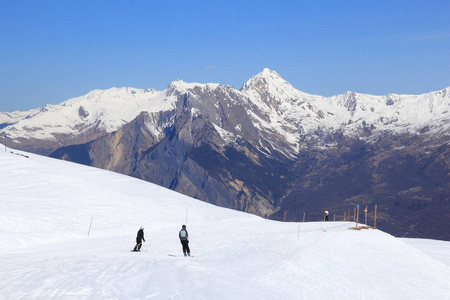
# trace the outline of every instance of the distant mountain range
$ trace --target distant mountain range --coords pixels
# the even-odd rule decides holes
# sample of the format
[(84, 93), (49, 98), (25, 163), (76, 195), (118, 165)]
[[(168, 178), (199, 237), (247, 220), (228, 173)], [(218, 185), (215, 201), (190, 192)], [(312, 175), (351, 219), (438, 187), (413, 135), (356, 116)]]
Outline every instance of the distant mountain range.
[(162, 91), (127, 88), (92, 91), (84, 96), (25, 112), (0, 113), (0, 132), (8, 135), (10, 147), (85, 164), (137, 177), (211, 203), (280, 220), (299, 221), (305, 212), (307, 221), (320, 221), (326, 207), (338, 221), (356, 205), (369, 206), (369, 217), (373, 217), (373, 206), (378, 205), (378, 227), (397, 236), (420, 237), (450, 240), (450, 230), (447, 225), (450, 218), (450, 88), (419, 95), (396, 95), (376, 96), (351, 92), (330, 97), (311, 95), (297, 90), (274, 71), (265, 69), (245, 83), (239, 91), (230, 85), (189, 83), (178, 80), (171, 83)]

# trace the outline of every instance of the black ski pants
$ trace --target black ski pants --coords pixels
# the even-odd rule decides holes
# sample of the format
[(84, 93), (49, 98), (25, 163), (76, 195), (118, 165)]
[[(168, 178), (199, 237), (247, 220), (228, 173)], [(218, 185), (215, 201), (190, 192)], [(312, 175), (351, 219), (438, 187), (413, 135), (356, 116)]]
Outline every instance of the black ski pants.
[(142, 240), (140, 239), (136, 239), (137, 244), (136, 245), (133, 250), (134, 251), (139, 251), (141, 248), (142, 244)]
[(181, 240), (181, 241), (183, 252), (185, 255), (186, 253), (190, 254), (190, 249), (188, 243), (189, 245), (189, 241), (185, 240)]

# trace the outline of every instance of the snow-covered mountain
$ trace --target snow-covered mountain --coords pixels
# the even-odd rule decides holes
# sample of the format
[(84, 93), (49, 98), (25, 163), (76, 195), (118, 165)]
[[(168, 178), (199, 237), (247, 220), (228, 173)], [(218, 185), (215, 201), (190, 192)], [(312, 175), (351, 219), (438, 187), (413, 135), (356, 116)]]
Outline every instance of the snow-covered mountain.
[[(430, 134), (449, 134), (450, 124), (450, 87), (436, 92), (432, 92), (420, 95), (401, 95), (391, 94), (383, 96), (376, 96), (351, 92), (330, 97), (326, 97), (307, 94), (297, 90), (274, 71), (265, 68), (261, 73), (253, 77), (245, 83), (241, 89), (266, 115), (270, 116), (266, 127), (275, 129), (281, 134), (291, 133), (291, 140), (299, 142), (301, 136), (312, 134), (318, 131), (333, 132), (337, 130), (342, 130), (346, 136), (359, 136), (362, 130), (369, 129), (375, 134), (388, 131), (394, 134), (403, 133), (414, 133), (426, 127)], [(273, 125), (280, 124), (279, 128)]]
[[(38, 110), (0, 114), (0, 133), (8, 135), (8, 143), (11, 147), (73, 161), (137, 177), (214, 204), (280, 220), (287, 212), (287, 219), (293, 221), (300, 219), (304, 212), (320, 221), (323, 209), (328, 208), (340, 214), (353, 204), (370, 205), (379, 204), (383, 211), (380, 215), (380, 228), (398, 236), (450, 239), (450, 230), (443, 230), (445, 219), (450, 217), (450, 166), (450, 88), (419, 95), (395, 95), (375, 96), (351, 92), (330, 97), (307, 94), (296, 89), (273, 70), (265, 69), (244, 83), (240, 90), (230, 86), (213, 83), (188, 83), (178, 80), (172, 82), (162, 91), (126, 88), (98, 91)], [(444, 211), (445, 218), (434, 217), (437, 209)]]
[[(424, 299), (450, 299), (450, 242), (398, 239), (379, 230), (369, 229), (354, 230), (354, 222), (278, 222), (208, 204), (144, 181), (121, 175), (28, 153), (12, 150), (14, 153), (0, 151), (0, 185), (2, 189), (0, 196), (0, 299), (268, 299)], [(178, 235), (182, 224), (186, 224), (189, 232), (192, 258), (183, 257)], [(146, 241), (139, 254), (128, 251), (134, 246), (136, 233), (140, 226), (144, 227)]]
[[(359, 135), (365, 130), (370, 130), (374, 133), (389, 131), (395, 133), (415, 133), (420, 130), (424, 130), (430, 134), (448, 134), (450, 127), (450, 87), (439, 91), (418, 95), (401, 95), (391, 94), (383, 96), (376, 96), (351, 92), (331, 97), (312, 95), (297, 90), (273, 70), (265, 69), (247, 81), (240, 90), (219, 84), (186, 83), (180, 80), (170, 83), (166, 89), (162, 91), (127, 88), (114, 88), (107, 90), (95, 90), (83, 96), (67, 100), (57, 105), (51, 105), (25, 112), (0, 113), (0, 128), (2, 134), (6, 133), (19, 148), (33, 148), (37, 141), (46, 141), (44, 150), (36, 147), (37, 152), (49, 152), (60, 147), (89, 141), (89, 136), (97, 137), (115, 131), (138, 116), (141, 112), (156, 113), (175, 110), (179, 96), (187, 96), (194, 102), (193, 108), (208, 116), (226, 141), (230, 141), (242, 137), (249, 140), (249, 135), (255, 138), (261, 136), (268, 141), (257, 139), (255, 144), (262, 150), (267, 149), (267, 142), (271, 143), (287, 156), (292, 157), (298, 154), (299, 144), (305, 136), (319, 131), (332, 132), (340, 129), (346, 135)], [(236, 109), (255, 127), (257, 132), (247, 132), (240, 120), (228, 120), (237, 114)], [(225, 107), (230, 109), (224, 114)]]
[[(154, 90), (143, 90), (131, 88), (113, 88), (108, 90), (94, 90), (83, 96), (70, 99), (57, 105), (47, 105), (40, 109), (31, 110), (26, 112), (0, 113), (0, 123), (11, 140), (24, 148), (36, 149), (36, 152), (47, 153), (62, 146), (86, 142), (101, 136), (106, 133), (112, 132), (134, 119), (142, 111), (154, 112), (171, 110), (175, 98)], [(46, 145), (40, 149), (39, 144)]]

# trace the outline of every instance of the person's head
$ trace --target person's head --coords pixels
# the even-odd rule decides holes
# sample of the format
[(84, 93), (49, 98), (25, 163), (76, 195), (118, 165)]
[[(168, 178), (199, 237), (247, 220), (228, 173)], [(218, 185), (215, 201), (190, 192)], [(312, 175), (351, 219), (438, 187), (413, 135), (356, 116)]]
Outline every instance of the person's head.
[(182, 229), (186, 229), (186, 225), (182, 225)]
[(140, 230), (144, 230), (144, 227), (140, 227)]

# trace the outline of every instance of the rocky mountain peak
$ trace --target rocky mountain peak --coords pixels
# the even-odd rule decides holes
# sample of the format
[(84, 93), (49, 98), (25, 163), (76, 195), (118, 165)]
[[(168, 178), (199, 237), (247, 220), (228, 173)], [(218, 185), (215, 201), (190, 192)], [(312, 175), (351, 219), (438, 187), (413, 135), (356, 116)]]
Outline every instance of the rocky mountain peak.
[(179, 96), (179, 95), (187, 93), (189, 91), (194, 91), (213, 90), (217, 88), (217, 87), (221, 85), (217, 83), (205, 83), (207, 84), (194, 82), (190, 83), (185, 82), (182, 80), (176, 80), (171, 82), (168, 86), (166, 90), (167, 96)]
[(258, 75), (262, 76), (260, 77), (271, 78), (282, 78), (277, 72), (268, 68), (264, 68)]
[(255, 104), (265, 110), (274, 110), (280, 113), (282, 112), (279, 110), (285, 110), (299, 101), (304, 101), (302, 100), (311, 96), (296, 89), (276, 72), (267, 68), (266, 67), (263, 71), (249, 79), (242, 87), (241, 91), (246, 94), (252, 99), (253, 99)]
[(186, 91), (187, 85), (187, 83), (182, 80), (173, 80), (167, 87), (167, 95), (170, 96), (177, 96)]
[(294, 88), (276, 72), (265, 67), (262, 71), (245, 82), (241, 89), (243, 91), (254, 89), (258, 89), (279, 88), (283, 87), (290, 88)]

